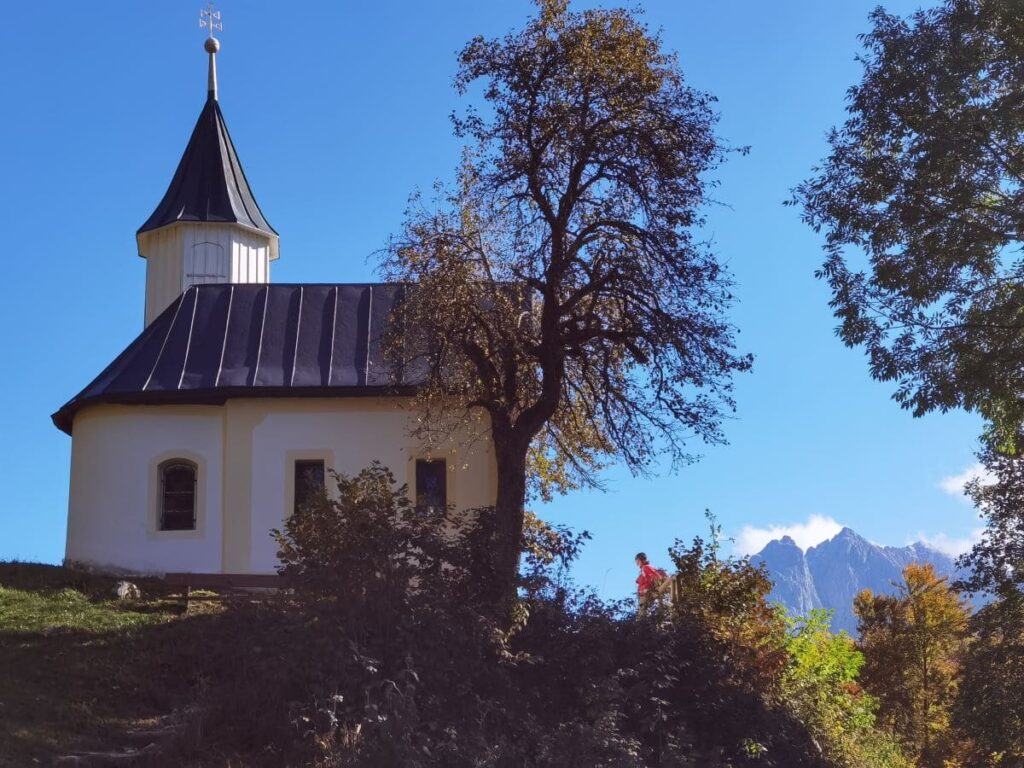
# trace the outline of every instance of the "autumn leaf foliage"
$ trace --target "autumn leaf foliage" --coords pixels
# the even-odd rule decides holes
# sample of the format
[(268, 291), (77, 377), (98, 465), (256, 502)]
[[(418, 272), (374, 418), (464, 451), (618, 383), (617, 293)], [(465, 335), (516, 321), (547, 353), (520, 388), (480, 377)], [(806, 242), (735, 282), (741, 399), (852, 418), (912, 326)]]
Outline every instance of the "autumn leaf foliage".
[(946, 578), (938, 577), (931, 565), (910, 564), (903, 571), (903, 581), (895, 595), (877, 595), (866, 589), (855, 598), (854, 611), (858, 618), (859, 644), (866, 660), (862, 677), (863, 685), (880, 700), (879, 722), (897, 733), (911, 758), (919, 765), (943, 765), (942, 760), (954, 758), (957, 748), (957, 737), (951, 727), (951, 709), (957, 694), (960, 664), (965, 645), (968, 611), (960, 596), (949, 586)]

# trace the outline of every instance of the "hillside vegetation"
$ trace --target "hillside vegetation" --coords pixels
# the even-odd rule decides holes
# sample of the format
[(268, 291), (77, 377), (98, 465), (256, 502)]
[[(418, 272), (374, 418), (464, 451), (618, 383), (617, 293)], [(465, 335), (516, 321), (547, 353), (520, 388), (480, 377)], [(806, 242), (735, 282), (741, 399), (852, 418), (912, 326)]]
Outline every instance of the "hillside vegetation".
[[(820, 617), (790, 623), (764, 600), (771, 582), (745, 560), (720, 559), (716, 535), (672, 547), (674, 596), (638, 616), (634, 603), (604, 603), (566, 578), (566, 570), (586, 538), (529, 518), (515, 624), (503, 629), (483, 609), (479, 572), (486, 564), (491, 511), (479, 509), (474, 526), (422, 515), (383, 467), (370, 467), (355, 478), (338, 477), (338, 492), (295, 514), (278, 537), (285, 574), (294, 589), (282, 599), (195, 603), (187, 614), (158, 581), (141, 581), (142, 599), (117, 602), (112, 581), (46, 565), (0, 565), (0, 762), (15, 767), (98, 750), (121, 756), (134, 748), (136, 765), (215, 766), (364, 766), (658, 768), (907, 768), (893, 740), (873, 728), (878, 702), (855, 682), (864, 659), (847, 635), (831, 635)], [(110, 765), (109, 755), (68, 764)]]

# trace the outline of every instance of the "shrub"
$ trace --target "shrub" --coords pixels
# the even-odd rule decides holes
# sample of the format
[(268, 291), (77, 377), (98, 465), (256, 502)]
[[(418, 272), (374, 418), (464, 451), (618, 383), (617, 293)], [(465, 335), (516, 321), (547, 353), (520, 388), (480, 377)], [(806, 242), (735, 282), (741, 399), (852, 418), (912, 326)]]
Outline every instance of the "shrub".
[(744, 561), (719, 560), (714, 542), (674, 546), (677, 603), (638, 618), (632, 602), (605, 603), (567, 578), (568, 567), (588, 537), (527, 517), (517, 624), (498, 632), (481, 603), (480, 573), (486, 574), (491, 511), (483, 508), (464, 515), (422, 516), (386, 469), (376, 464), (353, 477), (336, 476), (336, 488), (293, 516), (277, 534), (284, 573), (295, 590), (291, 600), (240, 612), (239, 639), (212, 664), (190, 755), (238, 755), (244, 764), (350, 766), (647, 768), (719, 768), (742, 765), (806, 768), (825, 765), (806, 728), (781, 702), (787, 658), (785, 626), (763, 600), (769, 586), (762, 573)]

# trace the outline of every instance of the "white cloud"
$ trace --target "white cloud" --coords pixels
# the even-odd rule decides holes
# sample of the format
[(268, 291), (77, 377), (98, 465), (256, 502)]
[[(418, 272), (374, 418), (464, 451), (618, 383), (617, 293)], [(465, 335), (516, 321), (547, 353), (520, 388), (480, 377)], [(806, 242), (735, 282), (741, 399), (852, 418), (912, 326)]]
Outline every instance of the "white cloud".
[(966, 501), (969, 501), (964, 495), (964, 487), (967, 482), (977, 479), (981, 479), (985, 483), (991, 483), (994, 479), (991, 474), (979, 463), (975, 463), (967, 468), (959, 474), (950, 476), (944, 478), (938, 483), (938, 487), (946, 493), (952, 496), (961, 497)]
[(936, 550), (952, 557), (956, 557), (970, 550), (974, 544), (978, 542), (984, 532), (984, 528), (977, 528), (972, 530), (968, 536), (962, 537), (952, 537), (944, 533), (939, 533), (931, 537), (921, 532), (914, 541), (919, 541)]
[[(937, 487), (950, 496), (956, 497), (968, 504), (972, 503), (970, 498), (965, 494), (965, 484), (978, 479), (983, 484), (995, 483), (995, 476), (980, 463), (974, 463), (958, 474), (945, 477), (940, 480)], [(956, 557), (969, 551), (980, 539), (985, 528), (974, 528), (967, 536), (955, 537), (942, 532), (931, 536), (921, 533), (914, 539), (950, 556)]]
[(809, 516), (806, 522), (787, 525), (772, 525), (762, 528), (751, 526), (745, 526), (738, 535), (735, 546), (738, 553), (745, 555), (755, 554), (773, 539), (779, 539), (787, 535), (791, 537), (801, 549), (805, 550), (837, 535), (843, 526), (831, 517), (813, 514)]

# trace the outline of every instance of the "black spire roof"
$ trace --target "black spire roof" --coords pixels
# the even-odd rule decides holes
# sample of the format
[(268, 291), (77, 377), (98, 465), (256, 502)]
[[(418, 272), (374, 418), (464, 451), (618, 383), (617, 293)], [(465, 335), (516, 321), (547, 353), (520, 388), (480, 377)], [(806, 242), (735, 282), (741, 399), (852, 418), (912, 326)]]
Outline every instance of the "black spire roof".
[(192, 286), (147, 327), (97, 378), (51, 417), (60, 430), (71, 434), (75, 413), (91, 403), (150, 404), (220, 404), (233, 397), (329, 397), (406, 394), (412, 391), (423, 372), (395, 368), (383, 349), (384, 332), (405, 287), (397, 284), (209, 284)]
[(162, 200), (137, 233), (141, 234), (180, 221), (233, 222), (273, 235), (277, 234), (262, 214), (248, 183), (228, 131), (214, 91), (211, 90), (171, 182)]

